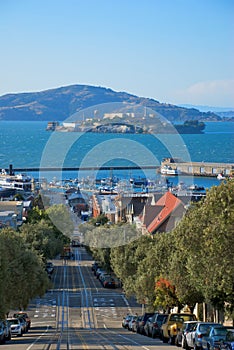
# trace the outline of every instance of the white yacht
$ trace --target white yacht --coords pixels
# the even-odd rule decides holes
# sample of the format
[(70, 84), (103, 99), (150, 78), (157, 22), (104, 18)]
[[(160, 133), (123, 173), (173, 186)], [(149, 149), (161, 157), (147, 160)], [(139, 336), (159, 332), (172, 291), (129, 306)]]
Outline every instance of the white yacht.
[(2, 169), (0, 175), (0, 187), (8, 189), (14, 189), (20, 191), (30, 192), (32, 187), (32, 178), (25, 174), (10, 174), (4, 169)]
[(178, 175), (179, 173), (179, 171), (175, 168), (174, 170), (171, 166), (165, 165), (162, 167), (161, 168), (161, 174), (166, 175)]

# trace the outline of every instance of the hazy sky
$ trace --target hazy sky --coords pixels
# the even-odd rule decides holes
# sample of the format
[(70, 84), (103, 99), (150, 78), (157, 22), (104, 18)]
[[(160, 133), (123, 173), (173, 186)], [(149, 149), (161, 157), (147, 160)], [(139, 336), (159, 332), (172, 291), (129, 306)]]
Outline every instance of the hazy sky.
[(234, 0), (0, 0), (0, 34), (1, 38), (0, 71), (0, 96), (7, 93), (37, 91), (73, 84), (87, 84), (111, 88), (117, 91), (124, 91), (141, 96), (150, 97), (163, 102), (178, 104), (183, 103), (198, 104), (214, 106), (234, 107)]

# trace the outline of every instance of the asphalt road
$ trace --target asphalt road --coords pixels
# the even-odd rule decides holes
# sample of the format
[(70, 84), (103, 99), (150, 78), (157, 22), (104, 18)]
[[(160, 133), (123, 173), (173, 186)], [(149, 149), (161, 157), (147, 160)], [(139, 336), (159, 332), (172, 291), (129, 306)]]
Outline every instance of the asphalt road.
[(93, 274), (91, 268), (92, 261), (84, 248), (74, 248), (74, 253), (75, 259), (70, 261), (58, 260), (54, 260), (55, 269), (52, 280), (53, 286), (43, 297), (39, 297), (32, 301), (27, 311), (31, 317), (32, 323), (31, 329), (21, 337), (12, 337), (12, 340), (0, 346), (0, 350), (118, 350), (155, 350), (153, 349), (174, 350), (178, 348), (168, 344), (164, 344), (158, 339), (152, 339), (126, 330), (121, 327), (122, 317), (128, 313), (141, 313), (141, 307), (132, 300), (127, 300), (124, 295), (121, 289), (107, 289), (103, 288), (99, 281)]

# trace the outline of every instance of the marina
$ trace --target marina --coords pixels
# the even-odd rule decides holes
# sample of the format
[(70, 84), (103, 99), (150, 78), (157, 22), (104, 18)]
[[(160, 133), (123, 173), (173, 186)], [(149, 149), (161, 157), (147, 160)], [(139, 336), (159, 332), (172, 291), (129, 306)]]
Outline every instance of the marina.
[(1, 189), (15, 190), (15, 192), (28, 192), (38, 190), (48, 190), (64, 192), (69, 189), (75, 189), (91, 193), (98, 192), (106, 195), (111, 194), (111, 195), (123, 193), (131, 195), (143, 193), (143, 194), (152, 193), (163, 193), (169, 190), (175, 194), (180, 193), (186, 195), (197, 194), (204, 195), (207, 188), (217, 185), (227, 177), (218, 180), (218, 177), (199, 176), (194, 178), (190, 175), (184, 175), (179, 173), (165, 174), (160, 174), (160, 167), (149, 167), (144, 171), (138, 167), (103, 167), (103, 169), (97, 169), (96, 176), (92, 169), (73, 168), (65, 169), (43, 169), (42, 173), (38, 172), (40, 168), (32, 168), (30, 173), (28, 168), (13, 169), (11, 164), (8, 169), (2, 169), (0, 176), (0, 185)]

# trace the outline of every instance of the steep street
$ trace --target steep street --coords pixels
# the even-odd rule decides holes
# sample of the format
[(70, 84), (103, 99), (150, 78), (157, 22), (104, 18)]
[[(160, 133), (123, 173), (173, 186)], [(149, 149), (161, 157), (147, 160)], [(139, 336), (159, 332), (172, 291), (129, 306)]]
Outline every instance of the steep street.
[(32, 326), (28, 333), (24, 334), (23, 337), (12, 337), (12, 340), (1, 346), (1, 350), (80, 350), (85, 349), (94, 350), (105, 349), (109, 350), (113, 349), (118, 350), (150, 350), (159, 349), (172, 350), (177, 347), (166, 344), (164, 344), (158, 339), (153, 339), (131, 332), (122, 328), (121, 324), (123, 316), (129, 313), (136, 313), (140, 314), (142, 311), (141, 306), (131, 300), (127, 300), (123, 292), (120, 288), (114, 289), (107, 289), (103, 288), (99, 281), (93, 274), (91, 269), (92, 259), (87, 253), (84, 248), (78, 248), (73, 248), (74, 260), (54, 260), (55, 270), (52, 278), (53, 286), (42, 298), (36, 298), (31, 304), (28, 309), (32, 322)]

